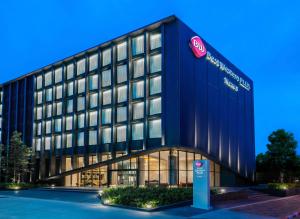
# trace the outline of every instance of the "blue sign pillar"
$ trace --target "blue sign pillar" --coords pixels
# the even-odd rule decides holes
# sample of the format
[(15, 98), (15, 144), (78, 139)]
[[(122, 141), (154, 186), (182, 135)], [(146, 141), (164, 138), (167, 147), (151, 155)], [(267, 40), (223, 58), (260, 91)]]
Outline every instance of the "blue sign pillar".
[(193, 164), (193, 207), (207, 210), (211, 208), (210, 203), (210, 173), (209, 160), (195, 160)]

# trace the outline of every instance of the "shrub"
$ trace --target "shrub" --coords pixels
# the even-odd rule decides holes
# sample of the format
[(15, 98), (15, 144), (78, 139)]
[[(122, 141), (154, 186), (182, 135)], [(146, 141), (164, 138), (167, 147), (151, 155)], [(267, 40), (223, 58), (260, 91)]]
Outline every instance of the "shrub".
[(288, 183), (269, 183), (268, 185), (268, 189), (279, 191), (282, 191), (294, 188), (296, 187), (296, 184)]
[(37, 185), (32, 184), (28, 183), (0, 183), (0, 190), (1, 188), (4, 189), (27, 189), (36, 187)]
[(114, 188), (105, 189), (102, 194), (101, 198), (104, 204), (115, 204), (141, 208), (153, 208), (157, 207), (176, 203), (184, 201), (188, 201), (192, 199), (192, 188), (176, 188), (154, 187), (120, 187)]

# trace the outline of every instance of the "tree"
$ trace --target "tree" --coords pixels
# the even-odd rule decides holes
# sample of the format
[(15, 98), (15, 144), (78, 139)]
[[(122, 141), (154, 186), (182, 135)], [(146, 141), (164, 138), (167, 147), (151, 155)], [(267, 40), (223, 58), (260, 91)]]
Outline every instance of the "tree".
[(6, 176), (6, 178), (10, 179), (12, 182), (16, 183), (23, 182), (25, 179), (27, 174), (30, 173), (31, 169), (31, 165), (30, 160), (32, 153), (31, 149), (24, 144), (21, 138), (22, 134), (16, 131), (14, 131), (12, 135), (10, 140), (10, 144), (6, 152), (6, 158), (7, 158), (5, 167), (5, 171), (4, 172)]

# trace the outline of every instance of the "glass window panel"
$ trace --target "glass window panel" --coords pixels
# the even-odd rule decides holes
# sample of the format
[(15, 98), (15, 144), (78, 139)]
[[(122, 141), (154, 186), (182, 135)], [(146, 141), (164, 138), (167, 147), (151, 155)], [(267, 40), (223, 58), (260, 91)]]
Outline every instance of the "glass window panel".
[(98, 118), (97, 120), (98, 115), (97, 111), (92, 111), (94, 112), (90, 112), (89, 115), (89, 126), (97, 126), (97, 124)]
[(59, 135), (55, 136), (55, 147), (56, 149), (60, 149), (61, 147), (61, 137), (62, 136)]
[(61, 99), (62, 97), (62, 85), (58, 85), (60, 86), (56, 86), (56, 99)]
[(157, 170), (158, 172), (159, 168), (159, 152), (157, 152), (149, 154), (149, 170)]
[(158, 120), (153, 120), (149, 121), (149, 137), (152, 138), (160, 138), (161, 136), (161, 119), (156, 119)]
[(187, 169), (189, 170), (193, 170), (193, 165), (194, 157), (194, 153), (187, 153), (187, 166), (188, 164)]
[(127, 101), (127, 87), (126, 85), (124, 86), (118, 87), (117, 90), (117, 99), (118, 103)]
[(79, 124), (77, 124), (79, 129), (82, 128), (84, 128), (85, 124), (85, 115), (83, 112), (81, 115), (80, 113), (77, 117), (77, 123)]
[(122, 122), (127, 120), (127, 107), (118, 107), (117, 110), (117, 122)]
[(52, 116), (52, 105), (47, 105), (46, 110), (46, 114), (47, 118), (53, 117)]
[(103, 109), (102, 112), (102, 124), (107, 124), (111, 123), (111, 110), (110, 108), (108, 109)]
[(42, 107), (37, 107), (36, 110), (36, 118), (37, 120), (42, 119)]
[(152, 78), (150, 80), (150, 95), (157, 94), (157, 93), (161, 93), (161, 76), (156, 77)]
[(94, 94), (90, 94), (90, 101), (89, 99), (90, 103), (89, 101), (90, 108), (94, 108), (98, 106), (98, 93), (92, 93)]
[(48, 88), (47, 90), (46, 88), (46, 100), (47, 102), (52, 101), (52, 88)]
[(95, 130), (90, 130), (89, 133), (89, 145), (97, 145), (97, 131)]
[(169, 151), (161, 151), (160, 154), (160, 170), (169, 170), (169, 153), (170, 155)]
[(144, 102), (140, 102), (138, 103), (134, 103), (133, 106), (133, 119), (139, 119), (144, 118)]
[(121, 82), (127, 81), (127, 65), (120, 65), (118, 66), (117, 67), (117, 83), (123, 83)]
[(73, 135), (71, 134), (66, 134), (66, 147), (69, 148), (73, 146), (73, 140), (72, 139)]
[(179, 184), (181, 187), (185, 187), (187, 184), (186, 183), (187, 171), (185, 170), (183, 171), (179, 171)]
[(73, 99), (69, 99), (71, 100), (67, 100), (67, 113), (69, 113), (73, 112)]
[(39, 92), (37, 92), (37, 104), (41, 104), (43, 100), (43, 92), (41, 91)]
[(98, 75), (93, 75), (89, 76), (89, 90), (93, 90), (98, 89)]
[(151, 99), (149, 105), (150, 105), (149, 109), (150, 107), (150, 115), (158, 114), (161, 113), (161, 98), (159, 97), (160, 98)]
[(61, 132), (62, 128), (61, 129), (62, 125), (62, 122), (60, 118), (59, 119), (55, 119), (55, 132)]
[(142, 123), (136, 123), (138, 124), (133, 124), (132, 127), (132, 140), (143, 140), (144, 138), (144, 124)]
[(79, 132), (77, 136), (77, 146), (84, 146), (84, 132)]
[(111, 84), (111, 70), (109, 69), (102, 72), (102, 87), (110, 86)]
[(185, 170), (187, 169), (186, 164), (186, 152), (182, 151), (179, 151), (179, 170)]
[(111, 143), (111, 128), (104, 128), (102, 131), (102, 143), (106, 144), (107, 143)]
[(144, 58), (139, 59), (135, 60), (133, 62), (133, 74), (134, 78), (136, 78), (144, 75)]
[(139, 82), (134, 82), (133, 85), (132, 97), (133, 99), (140, 98), (144, 97), (144, 81), (137, 81)]
[(71, 83), (70, 81), (67, 85), (67, 94), (68, 96), (72, 96), (74, 93), (74, 85), (73, 80)]
[(51, 137), (46, 137), (45, 140), (45, 150), (50, 150), (51, 148)]
[(102, 66), (105, 66), (111, 63), (111, 50), (110, 48), (105, 50), (102, 52)]
[(161, 46), (161, 33), (152, 33), (150, 36), (150, 47), (151, 51), (153, 49), (160, 48)]
[(40, 151), (41, 149), (41, 139), (39, 138), (37, 139), (35, 139), (36, 151)]
[(95, 54), (89, 57), (89, 71), (92, 71), (98, 68), (98, 54)]
[(42, 75), (41, 75), (37, 77), (36, 80), (36, 89), (41, 89), (43, 84), (43, 79)]
[(77, 111), (80, 111), (85, 109), (85, 97), (78, 97), (77, 100)]
[(36, 133), (37, 135), (41, 135), (42, 133), (42, 122), (38, 122), (36, 126)]
[(51, 121), (47, 121), (46, 124), (46, 134), (50, 134), (51, 132)]
[(127, 130), (126, 126), (120, 126), (116, 128), (117, 132), (117, 142), (122, 142), (126, 141), (126, 136)]
[(118, 61), (123, 60), (127, 58), (127, 42), (124, 42), (117, 45), (117, 59)]
[(154, 55), (150, 56), (150, 73), (153, 73), (161, 71), (162, 67), (161, 66), (162, 62), (161, 64), (161, 54), (156, 54), (158, 55)]
[(102, 104), (105, 105), (111, 104), (111, 90), (106, 90), (108, 91), (104, 91), (103, 94), (102, 100)]
[(78, 80), (78, 85), (77, 89), (78, 93), (82, 93), (85, 92), (85, 78)]
[(73, 116), (70, 116), (66, 117), (66, 130), (69, 131), (67, 130), (72, 130), (73, 128)]
[(132, 53), (133, 55), (137, 55), (143, 53), (144, 53), (144, 37), (145, 36), (142, 35), (138, 36), (132, 39)]
[(73, 64), (69, 64), (67, 67), (67, 78), (68, 80), (72, 78), (73, 78), (74, 74), (74, 65)]
[(48, 86), (52, 84), (52, 72), (47, 72), (45, 75), (45, 86)]
[(85, 73), (85, 59), (84, 58), (78, 61), (77, 62), (77, 75), (81, 75), (81, 74)]
[(62, 81), (62, 68), (61, 67), (55, 70), (55, 83), (58, 83)]

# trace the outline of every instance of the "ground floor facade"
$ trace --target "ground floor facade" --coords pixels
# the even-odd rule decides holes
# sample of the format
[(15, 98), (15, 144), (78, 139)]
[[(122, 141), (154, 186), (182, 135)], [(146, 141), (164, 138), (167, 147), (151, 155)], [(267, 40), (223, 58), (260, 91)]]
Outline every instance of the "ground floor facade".
[[(182, 150), (177, 150), (169, 149), (165, 150), (161, 150), (136, 156), (116, 162), (105, 165), (99, 165), (98, 167), (80, 171), (64, 176), (64, 186), (81, 187), (85, 186), (96, 187), (127, 186), (177, 186), (181, 187), (192, 186), (193, 182), (193, 161), (195, 160), (208, 159), (199, 153)], [(221, 169), (220, 165), (210, 159), (210, 187), (217, 187), (221, 185), (220, 173)], [(68, 161), (66, 164), (66, 168), (68, 168)]]

